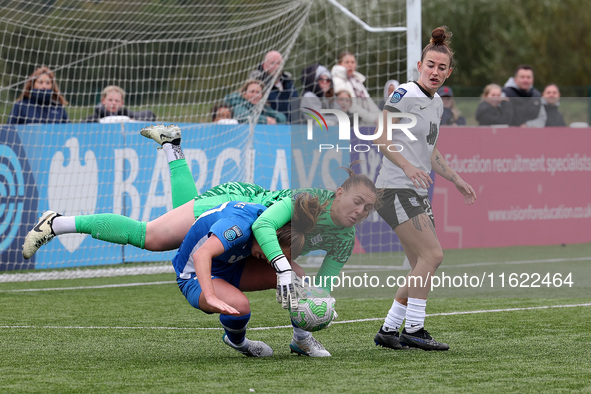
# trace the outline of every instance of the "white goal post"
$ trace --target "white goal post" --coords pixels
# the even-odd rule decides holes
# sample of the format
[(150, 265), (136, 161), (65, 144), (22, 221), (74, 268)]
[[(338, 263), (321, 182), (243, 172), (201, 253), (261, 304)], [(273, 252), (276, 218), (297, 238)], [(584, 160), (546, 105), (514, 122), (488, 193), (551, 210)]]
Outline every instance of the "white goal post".
[[(142, 221), (152, 220), (172, 208), (168, 168), (164, 154), (137, 132), (149, 123), (178, 123), (183, 130), (182, 144), (200, 192), (225, 181), (252, 181), (270, 189), (291, 188), (293, 167), (289, 124), (275, 126), (257, 124), (263, 102), (252, 110), (248, 122), (235, 125), (212, 124), (212, 108), (238, 90), (272, 49), (283, 54), (283, 69), (301, 95), (301, 70), (316, 62), (331, 68), (342, 51), (355, 53), (359, 71), (367, 77), (365, 85), (376, 102), (383, 99), (384, 84), (393, 78), (403, 82), (416, 77), (416, 64), (421, 52), (421, 0), (371, 0), (365, 3), (354, 0), (255, 0), (193, 1), (101, 0), (95, 1), (59, 0), (41, 3), (31, 0), (0, 1), (0, 132), (0, 271), (83, 267), (118, 263), (169, 261), (175, 252), (154, 253), (127, 246), (105, 244), (86, 235), (60, 236), (42, 248), (31, 260), (24, 260), (19, 252), (25, 236), (45, 209), (54, 209), (66, 215), (117, 213)], [(55, 81), (68, 105), (63, 107), (68, 117), (68, 123), (19, 123), (13, 110), (31, 75), (42, 65), (54, 71)], [(101, 92), (108, 85), (117, 85), (125, 90), (125, 107), (134, 114), (153, 114), (153, 117), (132, 117), (129, 122), (94, 123), (91, 116), (101, 109)], [(308, 169), (304, 178), (312, 184), (322, 178)], [(264, 97), (271, 93), (267, 86)]]

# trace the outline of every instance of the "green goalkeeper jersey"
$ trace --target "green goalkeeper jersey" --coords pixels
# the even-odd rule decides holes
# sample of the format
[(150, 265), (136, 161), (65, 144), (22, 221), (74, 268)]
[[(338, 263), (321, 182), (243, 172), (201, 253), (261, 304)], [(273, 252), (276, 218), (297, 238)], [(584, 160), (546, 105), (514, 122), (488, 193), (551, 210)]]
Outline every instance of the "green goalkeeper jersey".
[(322, 287), (329, 290), (331, 277), (338, 275), (352, 253), (355, 242), (355, 227), (344, 227), (335, 225), (330, 216), (330, 211), (336, 193), (327, 190), (312, 188), (293, 190), (293, 194), (286, 197), (275, 203), (258, 218), (252, 226), (255, 236), (267, 258), (271, 260), (283, 253), (279, 245), (276, 234), (276, 230), (291, 220), (293, 207), (293, 198), (302, 193), (307, 193), (318, 197), (321, 205), (328, 202), (327, 206), (319, 216), (316, 226), (312, 231), (305, 236), (305, 243), (302, 254), (306, 254), (314, 250), (323, 250), (327, 252), (317, 276), (321, 279)]
[(230, 201), (238, 201), (249, 202), (263, 205), (268, 207), (279, 200), (291, 196), (290, 189), (286, 189), (277, 191), (270, 191), (252, 183), (240, 182), (228, 182), (214, 187), (199, 196), (195, 197), (194, 206), (194, 215), (196, 219), (206, 211), (223, 203)]

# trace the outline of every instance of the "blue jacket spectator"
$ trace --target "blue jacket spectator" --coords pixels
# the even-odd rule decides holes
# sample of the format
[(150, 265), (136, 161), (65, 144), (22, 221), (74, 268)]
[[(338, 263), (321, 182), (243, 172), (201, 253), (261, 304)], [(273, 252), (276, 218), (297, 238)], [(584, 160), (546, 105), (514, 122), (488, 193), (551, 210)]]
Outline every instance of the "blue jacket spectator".
[(297, 111), (299, 107), (298, 97), (298, 93), (295, 88), (291, 73), (282, 71), (283, 63), (282, 55), (276, 51), (271, 51), (266, 54), (262, 63), (254, 70), (250, 73), (249, 78), (261, 80), (267, 86), (272, 84), (276, 76), (276, 82), (270, 87), (270, 91), (267, 102), (271, 108), (285, 115), (288, 122), (299, 119)]
[(11, 111), (8, 121), (9, 124), (53, 123), (68, 123), (68, 116), (64, 107), (68, 104), (60, 92), (53, 72), (48, 67), (40, 67), (27, 79), (22, 93), (15, 103)]

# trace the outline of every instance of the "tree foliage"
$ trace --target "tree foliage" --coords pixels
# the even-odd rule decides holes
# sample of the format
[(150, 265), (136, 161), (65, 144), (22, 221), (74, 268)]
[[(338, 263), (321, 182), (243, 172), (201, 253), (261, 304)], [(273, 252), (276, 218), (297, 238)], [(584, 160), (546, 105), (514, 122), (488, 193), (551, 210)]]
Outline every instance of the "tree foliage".
[(466, 87), (481, 87), (492, 82), (504, 84), (519, 64), (531, 64), (535, 72), (535, 86), (540, 89), (548, 83), (556, 83), (564, 87), (569, 87), (572, 95), (587, 95), (586, 86), (591, 85), (591, 76), (588, 71), (589, 62), (588, 57), (591, 52), (591, 4), (586, 0), (423, 0), (422, 22), (423, 28), (423, 41), (426, 43), (433, 28), (442, 25), (447, 25), (453, 33), (452, 46), (455, 51), (456, 70), (453, 76), (453, 84)]

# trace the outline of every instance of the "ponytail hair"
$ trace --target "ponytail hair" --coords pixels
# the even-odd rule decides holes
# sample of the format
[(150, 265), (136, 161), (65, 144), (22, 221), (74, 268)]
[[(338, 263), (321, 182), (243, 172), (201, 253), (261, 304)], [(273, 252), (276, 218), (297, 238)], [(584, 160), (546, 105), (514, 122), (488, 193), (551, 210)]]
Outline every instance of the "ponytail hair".
[(436, 28), (432, 31), (431, 36), (430, 43), (423, 49), (421, 57), (421, 62), (423, 61), (426, 55), (430, 51), (434, 51), (448, 55), (450, 59), (450, 68), (453, 68), (454, 60), (453, 61), (454, 53), (450, 46), (452, 34), (452, 32), (448, 30), (448, 26), (441, 26)]
[(318, 196), (303, 192), (296, 194), (293, 199), (293, 206), (291, 226), (292, 226), (291, 237), (291, 246), (292, 260), (301, 254), (305, 243), (305, 236), (315, 229), (319, 216), (328, 205), (330, 201), (321, 204)]
[(353, 187), (361, 184), (365, 186), (370, 190), (375, 193), (376, 197), (376, 202), (374, 206), (375, 208), (379, 207), (382, 194), (383, 194), (383, 190), (376, 187), (373, 181), (369, 179), (366, 175), (362, 174), (358, 174), (351, 168), (356, 164), (360, 163), (362, 161), (358, 160), (351, 163), (349, 167), (339, 167), (346, 171), (350, 176), (344, 181), (340, 187), (346, 191)]

